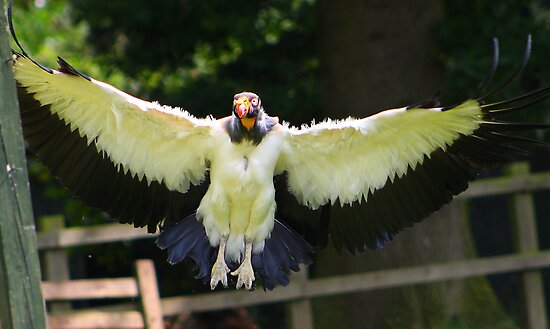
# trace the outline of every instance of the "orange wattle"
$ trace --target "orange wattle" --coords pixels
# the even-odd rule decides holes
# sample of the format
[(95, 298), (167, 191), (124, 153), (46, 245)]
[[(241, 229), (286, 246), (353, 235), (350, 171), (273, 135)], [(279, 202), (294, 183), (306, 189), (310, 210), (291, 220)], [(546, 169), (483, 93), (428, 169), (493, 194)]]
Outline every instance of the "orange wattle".
[(241, 120), (241, 122), (246, 129), (249, 130), (253, 127), (256, 119), (255, 117), (247, 118), (249, 117), (242, 117)]

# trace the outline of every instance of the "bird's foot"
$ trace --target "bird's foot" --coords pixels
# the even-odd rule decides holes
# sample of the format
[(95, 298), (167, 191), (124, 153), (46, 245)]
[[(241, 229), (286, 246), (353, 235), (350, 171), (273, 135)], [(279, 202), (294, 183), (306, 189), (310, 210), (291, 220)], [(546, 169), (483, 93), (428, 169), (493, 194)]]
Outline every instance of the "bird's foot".
[(239, 289), (244, 285), (247, 290), (251, 290), (253, 283), (255, 279), (254, 272), (251, 262), (252, 246), (252, 242), (246, 242), (245, 257), (243, 261), (236, 271), (231, 272), (231, 275), (238, 276), (236, 288)]
[(210, 284), (211, 290), (214, 290), (217, 286), (219, 282), (226, 288), (228, 287), (227, 275), (230, 271), (229, 267), (226, 264), (224, 259), (222, 258), (218, 258), (212, 267)]
[(238, 289), (240, 289), (244, 284), (244, 286), (247, 290), (251, 290), (252, 288), (253, 283), (255, 279), (254, 272), (252, 266), (250, 262), (242, 262), (238, 269), (232, 272), (231, 271), (231, 275), (236, 276), (238, 276), (236, 287)]
[(218, 250), (218, 254), (215, 262), (212, 268), (211, 273), (211, 277), (210, 284), (211, 290), (214, 290), (217, 286), (220, 281), (225, 288), (228, 286), (227, 279), (227, 274), (230, 270), (225, 261), (225, 250), (227, 239), (227, 237), (222, 237), (220, 240), (220, 244)]

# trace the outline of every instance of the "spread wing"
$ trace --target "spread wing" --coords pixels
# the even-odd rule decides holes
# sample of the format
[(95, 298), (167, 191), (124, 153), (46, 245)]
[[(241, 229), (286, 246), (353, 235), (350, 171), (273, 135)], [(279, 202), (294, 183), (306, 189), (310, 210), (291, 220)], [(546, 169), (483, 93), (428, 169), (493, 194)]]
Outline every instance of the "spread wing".
[[(482, 104), (476, 100), (470, 100), (451, 108), (423, 108), (419, 107), (388, 110), (363, 119), (349, 119), (341, 121), (327, 121), (298, 129), (288, 127), (288, 138), (279, 167), (279, 171), (286, 171), (289, 191), (296, 197), (298, 203), (318, 210), (309, 212), (319, 218), (329, 219), (328, 231), (338, 248), (345, 246), (350, 250), (363, 250), (365, 246), (373, 249), (381, 247), (400, 230), (422, 220), (443, 205), (451, 201), (452, 197), (466, 189), (469, 181), (475, 179), (475, 167), (508, 161), (526, 153), (525, 146), (539, 142), (513, 135), (514, 130), (548, 128), (542, 124), (521, 124), (499, 121), (498, 117), (503, 113), (521, 108), (548, 96), (550, 88), (544, 88), (514, 99), (494, 104)], [(283, 208), (279, 216), (292, 219), (293, 215)], [(301, 210), (299, 216), (306, 216), (305, 211)]]
[(315, 209), (327, 203), (336, 203), (349, 204), (367, 197), (371, 193), (382, 188), (387, 182), (403, 176), (411, 169), (412, 171), (437, 149), (446, 149), (462, 135), (472, 135), (482, 122), (481, 108), (476, 101), (469, 101), (451, 110), (445, 111), (440, 109), (404, 108), (385, 111), (373, 116), (361, 120), (350, 119), (336, 122), (327, 121), (300, 129), (290, 129), (285, 167), (287, 171), (290, 190), (301, 203)]
[[(108, 212), (112, 217), (141, 226), (148, 225), (150, 231), (155, 231), (157, 224), (165, 218), (181, 217), (182, 213), (194, 211), (203, 189), (194, 188), (207, 178), (207, 156), (210, 146), (210, 132), (218, 123), (213, 119), (197, 119), (184, 110), (160, 105), (133, 97), (105, 83), (93, 79), (81, 73), (60, 58), (58, 70), (52, 70), (44, 67), (25, 55), (17, 54), (14, 58), (13, 68), (18, 90), (24, 135), (31, 149), (73, 193), (90, 205)], [(191, 188), (193, 193), (184, 195)]]

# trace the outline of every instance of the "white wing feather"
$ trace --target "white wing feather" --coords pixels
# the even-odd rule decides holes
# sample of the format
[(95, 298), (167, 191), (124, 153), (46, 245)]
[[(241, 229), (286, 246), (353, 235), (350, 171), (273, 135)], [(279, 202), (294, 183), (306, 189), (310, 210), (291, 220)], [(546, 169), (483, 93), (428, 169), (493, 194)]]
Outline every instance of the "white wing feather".
[(50, 111), (56, 114), (68, 124), (72, 130), (78, 129), (81, 136), (87, 139), (87, 143), (95, 143), (97, 149), (109, 156), (114, 165), (146, 179), (149, 183), (154, 180), (165, 183), (168, 189), (183, 192), (187, 191), (190, 183), (197, 184), (203, 179), (206, 171), (206, 159), (210, 145), (209, 132), (217, 123), (212, 119), (197, 119), (182, 109), (165, 106), (135, 98), (105, 83), (95, 80), (89, 81), (81, 77), (55, 71), (51, 74), (39, 68), (28, 59), (20, 56), (14, 65), (14, 73), (17, 81), (43, 105), (50, 105)]
[(425, 109), (417, 108), (408, 110), (404, 108), (390, 110), (362, 119), (348, 119), (340, 121), (327, 121), (300, 128), (288, 128), (286, 143), (278, 167), (278, 171), (287, 171), (290, 192), (296, 196), (299, 202), (314, 209), (329, 202), (347, 204), (367, 198), (368, 192), (382, 188), (388, 180), (403, 176), (411, 168), (412, 170), (434, 151), (439, 148), (445, 149), (462, 135), (471, 135), (479, 126), (481, 122), (481, 108), (476, 101), (470, 100), (450, 110), (443, 111), (439, 108)]

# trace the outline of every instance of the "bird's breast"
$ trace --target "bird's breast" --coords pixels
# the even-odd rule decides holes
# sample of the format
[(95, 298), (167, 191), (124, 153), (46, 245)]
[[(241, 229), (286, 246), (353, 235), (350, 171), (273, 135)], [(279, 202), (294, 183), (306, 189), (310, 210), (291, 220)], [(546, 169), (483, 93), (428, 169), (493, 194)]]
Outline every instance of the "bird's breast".
[(240, 143), (232, 143), (227, 139), (216, 147), (211, 163), (210, 172), (212, 184), (221, 184), (227, 189), (233, 189), (252, 188), (256, 185), (271, 184), (276, 164), (280, 155), (282, 146), (282, 135), (271, 131), (258, 145), (250, 141), (244, 141)]
[(229, 138), (224, 139), (220, 137), (219, 142), (212, 150), (210, 161), (210, 186), (199, 207), (197, 214), (202, 220), (212, 245), (217, 246), (220, 236), (230, 236), (226, 252), (238, 258), (244, 246), (244, 237), (252, 239), (261, 247), (261, 243), (269, 234), (273, 225), (275, 206), (273, 179), (275, 167), (282, 150), (283, 140), (281, 134), (274, 134), (270, 132), (265, 137), (258, 145), (251, 142), (232, 143)]

